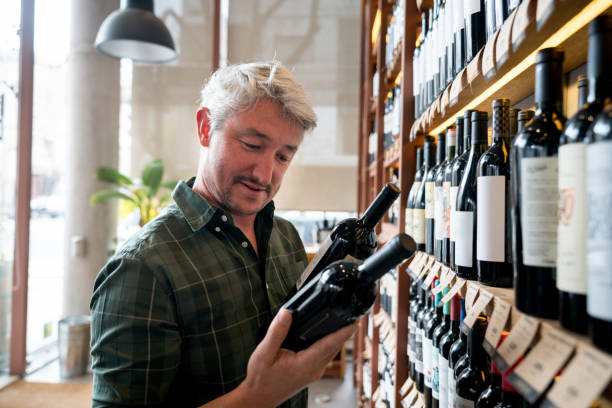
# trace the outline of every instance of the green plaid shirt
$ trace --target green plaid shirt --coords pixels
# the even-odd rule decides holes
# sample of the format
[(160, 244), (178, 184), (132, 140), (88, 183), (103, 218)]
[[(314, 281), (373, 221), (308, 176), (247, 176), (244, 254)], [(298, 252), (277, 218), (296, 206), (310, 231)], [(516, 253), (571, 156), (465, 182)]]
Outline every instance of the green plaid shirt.
[[(274, 206), (271, 201), (257, 216), (255, 221), (259, 258), (243, 233), (234, 225), (231, 215), (212, 205), (195, 192), (184, 182), (180, 182), (173, 193), (174, 203), (127, 241), (102, 269), (96, 279), (91, 304), (91, 347), (93, 378), (93, 407), (132, 405), (167, 406), (177, 407), (202, 405), (234, 389), (245, 378), (248, 359), (265, 334), (269, 324), (307, 263), (306, 253), (297, 232), (291, 223), (274, 215)], [(307, 407), (307, 390), (304, 390), (281, 406), (286, 407)]]

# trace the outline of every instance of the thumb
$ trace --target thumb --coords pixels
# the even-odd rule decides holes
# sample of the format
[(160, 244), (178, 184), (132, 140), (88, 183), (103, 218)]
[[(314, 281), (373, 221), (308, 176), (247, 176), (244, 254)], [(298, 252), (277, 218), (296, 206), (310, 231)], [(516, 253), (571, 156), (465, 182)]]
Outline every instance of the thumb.
[(292, 316), (290, 311), (284, 308), (282, 308), (277, 314), (271, 324), (264, 338), (258, 347), (262, 358), (268, 361), (272, 361), (276, 356), (291, 327), (292, 320)]

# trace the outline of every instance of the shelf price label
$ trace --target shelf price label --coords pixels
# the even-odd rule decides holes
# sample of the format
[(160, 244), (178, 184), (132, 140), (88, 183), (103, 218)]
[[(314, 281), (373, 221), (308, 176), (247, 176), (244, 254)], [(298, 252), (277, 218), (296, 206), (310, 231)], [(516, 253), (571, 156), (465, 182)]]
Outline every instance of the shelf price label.
[(483, 342), (483, 347), (487, 353), (492, 357), (495, 352), (496, 346), (499, 342), (502, 332), (505, 327), (511, 311), (511, 306), (506, 302), (496, 297), (492, 315), (487, 327), (485, 338)]
[(406, 270), (411, 278), (414, 278), (416, 275), (417, 268), (421, 265), (421, 261), (423, 257), (423, 253), (422, 252), (418, 252), (408, 266)]
[(499, 347), (492, 358), (498, 368), (502, 373), (516, 363), (533, 341), (539, 327), (539, 321), (529, 316), (523, 315), (512, 329), (510, 333), (503, 343)]
[(548, 20), (555, 8), (555, 0), (537, 0), (536, 14), (537, 30), (540, 31), (541, 29)]
[(527, 401), (533, 405), (546, 389), (556, 374), (563, 366), (571, 355), (575, 347), (575, 340), (555, 329), (549, 329), (543, 337), (534, 347), (524, 359), (508, 377), (508, 381), (512, 384)]
[(585, 408), (590, 407), (595, 400), (603, 391), (612, 378), (612, 357), (591, 347), (585, 346), (577, 354), (564, 370), (560, 380), (554, 384), (542, 405), (545, 408)]
[(458, 278), (455, 282), (455, 283), (446, 295), (442, 298), (442, 303), (446, 303), (452, 299), (461, 289), (465, 286), (466, 282), (463, 278)]
[(441, 283), (432, 290), (432, 294), (435, 295), (443, 291), (444, 288), (448, 287), (456, 276), (455, 273), (450, 270), (450, 268), (444, 266), (442, 269), (440, 280)]
[(441, 264), (436, 262), (434, 266), (431, 269), (429, 274), (423, 283), (422, 286), (423, 289), (427, 290), (436, 277), (437, 277), (442, 265)]
[(400, 389), (400, 395), (401, 397), (405, 397), (410, 389), (414, 386), (414, 382), (412, 378), (409, 377), (404, 383)]
[(467, 78), (467, 83), (470, 84), (480, 75), (481, 71), (481, 67), (483, 52), (482, 48), (475, 57), (468, 64), (466, 68)]
[(525, 38), (525, 33), (528, 27), (534, 18), (536, 0), (529, 0), (525, 1), (522, 1), (516, 11), (516, 16), (513, 24), (512, 33), (512, 41), (513, 51), (516, 51)]
[(446, 108), (448, 108), (449, 104), (449, 88), (447, 87), (442, 94), (441, 99), (440, 108), (442, 117), (443, 116), (444, 116), (446, 112)]
[[(482, 311), (486, 308), (493, 298), (493, 295), (486, 291), (480, 289), (478, 298), (469, 312), (464, 319), (464, 320), (460, 327), (463, 333), (468, 334), (471, 330), (475, 322)], [(468, 294), (471, 288), (468, 287)]]
[(465, 305), (466, 313), (469, 314), (471, 310), (477, 295), (478, 295), (479, 287), (473, 283), (472, 282), (468, 282), (467, 287), (467, 291), (465, 297)]
[(459, 94), (464, 88), (464, 83), (463, 83), (466, 70), (465, 67), (455, 78), (452, 83), (449, 92), (449, 106), (454, 106), (458, 102), (458, 98)]
[(511, 42), (511, 38), (512, 26), (515, 18), (517, 14), (517, 10), (514, 10), (510, 16), (506, 20), (499, 31), (499, 34), (496, 43), (496, 50), (495, 54), (496, 62), (497, 70), (508, 60), (510, 52)]
[(408, 406), (412, 406), (414, 404), (413, 403), (418, 396), (418, 392), (417, 387), (413, 387), (406, 397), (404, 397), (402, 401), (404, 401), (408, 403)]
[(495, 55), (496, 47), (496, 43), (499, 37), (499, 29), (493, 37), (488, 40), (485, 46), (483, 51), (482, 62), (482, 72), (486, 81), (489, 81), (495, 74), (495, 61), (496, 57)]

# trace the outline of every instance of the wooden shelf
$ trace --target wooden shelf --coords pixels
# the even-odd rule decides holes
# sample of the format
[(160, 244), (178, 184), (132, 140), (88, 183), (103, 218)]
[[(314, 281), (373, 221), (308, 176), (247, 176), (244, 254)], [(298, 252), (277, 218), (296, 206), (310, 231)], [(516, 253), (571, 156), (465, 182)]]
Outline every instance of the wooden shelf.
[(399, 226), (388, 222), (381, 222), (381, 231), (378, 235), (379, 247), (382, 246), (399, 233)]
[(394, 143), (386, 149), (384, 153), (383, 166), (385, 168), (394, 167), (399, 164), (400, 154), (400, 144), (399, 135), (394, 139), (396, 139)]
[(395, 81), (398, 75), (401, 71), (402, 49), (402, 45), (403, 40), (400, 40), (395, 50), (394, 49), (395, 55), (390, 65), (387, 68), (385, 78), (387, 86), (387, 89), (391, 89), (395, 85)]

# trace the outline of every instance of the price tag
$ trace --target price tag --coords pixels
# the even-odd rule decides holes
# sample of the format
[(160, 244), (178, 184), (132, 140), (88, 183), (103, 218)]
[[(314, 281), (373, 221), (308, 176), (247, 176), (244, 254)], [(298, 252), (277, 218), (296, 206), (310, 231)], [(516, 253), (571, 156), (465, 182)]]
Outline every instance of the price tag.
[(487, 82), (495, 75), (495, 61), (496, 57), (495, 54), (496, 46), (496, 42), (499, 36), (499, 29), (493, 37), (488, 40), (485, 46), (483, 51), (482, 62), (482, 72)]
[(476, 301), (468, 314), (461, 325), (461, 329), (466, 335), (470, 332), (475, 322), (480, 314), (488, 305), (491, 301), (493, 299), (493, 295), (486, 291), (480, 289), (479, 295)]
[(515, 9), (510, 16), (506, 20), (499, 31), (499, 34), (496, 43), (496, 51), (495, 53), (497, 69), (498, 69), (508, 60), (510, 52), (511, 41), (511, 37), (512, 26), (517, 13)]
[(402, 401), (406, 401), (410, 407), (414, 401), (417, 397), (418, 393), (417, 387), (413, 387), (406, 397), (404, 397)]
[(440, 108), (442, 116), (445, 116), (446, 110), (448, 108), (449, 104), (449, 87), (447, 87), (442, 94), (441, 99)]
[(451, 107), (455, 105), (458, 101), (459, 94), (463, 90), (464, 86), (464, 82), (465, 74), (466, 69), (464, 68), (455, 78), (452, 83), (449, 92), (449, 106)]
[(439, 270), (440, 270), (442, 265), (440, 263), (436, 262), (432, 269), (431, 269), (429, 274), (425, 280), (422, 285), (422, 288), (426, 290), (430, 288), (431, 284), (438, 275)]
[(445, 303), (449, 302), (458, 292), (462, 289), (466, 282), (463, 278), (458, 278), (455, 282), (455, 283), (447, 294), (442, 298), (442, 302)]
[(542, 405), (544, 407), (566, 408), (589, 407), (604, 390), (606, 386), (612, 379), (612, 358), (607, 354), (599, 351), (591, 347), (585, 347), (580, 350), (576, 356), (568, 365), (564, 370), (560, 380), (553, 385)]
[(516, 16), (513, 24), (512, 33), (512, 41), (513, 51), (516, 51), (525, 38), (525, 33), (529, 25), (534, 17), (534, 4), (537, 0), (525, 0), (527, 1), (522, 1), (516, 11)]
[(414, 386), (414, 382), (412, 378), (409, 377), (404, 383), (400, 389), (400, 395), (401, 397), (405, 397), (409, 390)]
[(430, 126), (432, 122), (435, 117), (436, 110), (435, 107), (435, 102), (436, 104), (435, 100), (430, 107), (428, 111), (429, 116), (428, 117), (428, 126)]
[(555, 329), (550, 329), (508, 377), (508, 381), (517, 389), (522, 396), (532, 404), (542, 395), (556, 374), (570, 357), (575, 347), (575, 340)]
[(436, 295), (444, 290), (444, 288), (448, 287), (452, 281), (455, 277), (455, 275), (448, 267), (444, 267), (443, 266), (441, 275), (440, 280), (441, 283), (432, 290), (433, 295)]
[(379, 312), (371, 316), (374, 324), (374, 326), (378, 327), (379, 326), (384, 322), (384, 314), (385, 312), (381, 309)]
[(483, 347), (491, 357), (493, 355), (501, 337), (502, 332), (504, 329), (511, 311), (511, 305), (499, 298), (495, 298), (495, 302), (494, 309), (487, 327)]
[(372, 395), (372, 401), (378, 401), (380, 398), (381, 391), (380, 386), (376, 388), (376, 389)]
[(395, 336), (394, 329), (393, 331), (389, 331), (389, 333), (386, 338), (383, 344), (388, 352), (392, 355), (391, 351), (395, 350), (396, 346)]
[(481, 49), (478, 53), (466, 67), (467, 79), (467, 84), (471, 84), (481, 73), (481, 64), (482, 60), (483, 50)]
[(537, 30), (540, 31), (541, 29), (548, 20), (555, 8), (555, 0), (538, 0), (537, 3), (536, 14)]
[(466, 314), (469, 314), (471, 310), (479, 290), (479, 287), (475, 284), (471, 282), (468, 282), (467, 287), (467, 292), (465, 296), (465, 306)]
[(505, 371), (517, 362), (532, 342), (537, 332), (539, 325), (539, 321), (524, 314), (512, 329), (505, 341), (501, 344), (492, 358), (497, 367), (501, 372)]
[[(422, 258), (423, 258), (423, 254), (422, 252), (418, 252), (414, 257), (408, 266), (407, 271), (411, 271), (415, 271), (417, 267), (420, 263)], [(410, 275), (411, 272), (409, 272)]]

